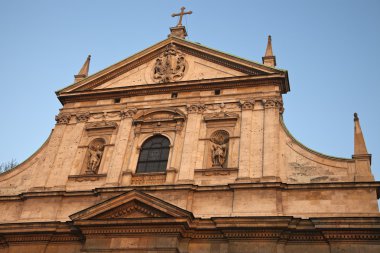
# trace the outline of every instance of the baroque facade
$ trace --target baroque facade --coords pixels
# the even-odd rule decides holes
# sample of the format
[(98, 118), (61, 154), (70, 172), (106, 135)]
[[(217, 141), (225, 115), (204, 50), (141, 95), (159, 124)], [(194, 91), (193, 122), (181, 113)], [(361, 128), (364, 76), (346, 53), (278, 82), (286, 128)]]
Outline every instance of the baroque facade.
[(355, 151), (352, 158), (342, 159), (321, 154), (302, 145), (286, 129), (282, 117), (284, 111), (282, 98), (290, 89), (287, 71), (277, 68), (270, 37), (262, 64), (242, 59), (186, 40), (186, 30), (180, 21), (168, 38), (89, 77), (90, 56), (72, 84), (56, 93), (63, 106), (56, 118), (57, 124), (48, 139), (37, 152), (17, 167), (0, 175), (0, 253), (27, 252), (178, 252), (182, 253), (307, 252), (380, 252), (380, 219), (377, 201), (380, 183), (375, 181), (371, 172), (371, 156), (367, 151), (357, 114), (354, 118), (355, 132)]

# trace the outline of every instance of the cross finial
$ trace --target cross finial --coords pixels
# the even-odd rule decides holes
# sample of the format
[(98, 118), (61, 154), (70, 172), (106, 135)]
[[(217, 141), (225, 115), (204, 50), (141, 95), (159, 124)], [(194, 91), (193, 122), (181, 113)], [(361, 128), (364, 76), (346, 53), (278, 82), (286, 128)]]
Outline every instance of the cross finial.
[(192, 11), (186, 12), (184, 12), (185, 8), (186, 7), (181, 7), (181, 12), (179, 13), (174, 13), (171, 15), (172, 17), (179, 16), (179, 20), (177, 26), (177, 27), (182, 26), (182, 20), (183, 16), (188, 14), (192, 14)]

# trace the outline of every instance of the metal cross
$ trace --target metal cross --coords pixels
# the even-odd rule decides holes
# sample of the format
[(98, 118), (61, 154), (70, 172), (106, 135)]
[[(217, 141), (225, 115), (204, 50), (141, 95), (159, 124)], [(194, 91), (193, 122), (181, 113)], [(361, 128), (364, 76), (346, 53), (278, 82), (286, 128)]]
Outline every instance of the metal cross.
[(180, 16), (179, 21), (177, 25), (178, 26), (182, 26), (182, 19), (183, 15), (192, 14), (192, 11), (186, 12), (184, 12), (185, 8), (186, 7), (182, 7), (181, 10), (181, 12), (179, 13), (174, 13), (170, 16), (173, 16), (171, 17)]

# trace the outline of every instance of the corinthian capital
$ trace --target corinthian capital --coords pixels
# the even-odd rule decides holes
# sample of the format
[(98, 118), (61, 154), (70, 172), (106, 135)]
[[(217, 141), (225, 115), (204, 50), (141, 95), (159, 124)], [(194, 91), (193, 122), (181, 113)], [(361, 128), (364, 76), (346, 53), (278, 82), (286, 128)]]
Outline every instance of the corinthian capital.
[(59, 113), (59, 114), (55, 116), (55, 121), (56, 119), (57, 124), (68, 124), (71, 118), (71, 114), (65, 113)]
[(276, 108), (280, 109), (280, 113), (282, 113), (284, 110), (282, 101), (275, 99), (267, 99), (269, 100), (265, 100), (264, 105), (265, 108), (268, 109), (272, 108)]
[(87, 122), (90, 117), (90, 113), (89, 112), (85, 112), (83, 113), (79, 113), (76, 115), (76, 119), (78, 123), (81, 122)]
[(242, 110), (253, 110), (254, 106), (254, 102), (255, 104), (254, 100), (248, 100), (246, 101), (240, 101), (240, 106)]
[(131, 118), (136, 114), (137, 110), (136, 108), (129, 108), (131, 109), (127, 109), (120, 112), (120, 115), (121, 119), (130, 118)]
[(192, 113), (202, 113), (206, 110), (206, 106), (202, 104), (196, 104), (192, 105), (188, 105), (187, 107), (187, 111), (189, 114)]

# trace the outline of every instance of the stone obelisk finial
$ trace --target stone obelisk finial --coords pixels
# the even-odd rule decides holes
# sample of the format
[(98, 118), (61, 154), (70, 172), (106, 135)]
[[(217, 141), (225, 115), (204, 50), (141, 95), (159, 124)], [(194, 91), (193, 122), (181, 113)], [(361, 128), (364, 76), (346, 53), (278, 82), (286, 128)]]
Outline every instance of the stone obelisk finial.
[(81, 81), (81, 80), (85, 79), (88, 75), (90, 63), (91, 58), (91, 54), (90, 56), (89, 54), (85, 62), (77, 75), (74, 75), (75, 79), (75, 82)]
[(355, 181), (372, 181), (375, 179), (374, 178), (371, 172), (371, 154), (368, 154), (364, 138), (357, 113), (354, 113), (354, 154), (352, 157), (355, 161)]
[(182, 20), (184, 15), (188, 15), (192, 14), (192, 11), (187, 12), (183, 11), (185, 10), (185, 7), (182, 7), (180, 13), (174, 13), (170, 16), (174, 17), (179, 16), (179, 20), (177, 26), (169, 28), (171, 32), (169, 36), (178, 37), (183, 39), (187, 36), (187, 32), (185, 26), (182, 25)]
[(354, 155), (364, 155), (368, 154), (364, 138), (361, 128), (359, 120), (357, 113), (354, 113)]
[(265, 55), (266, 56), (262, 57), (263, 64), (267, 66), (274, 67), (276, 66), (276, 58), (273, 54), (272, 45), (271, 37), (269, 34), (268, 39), (267, 46), (266, 50)]

